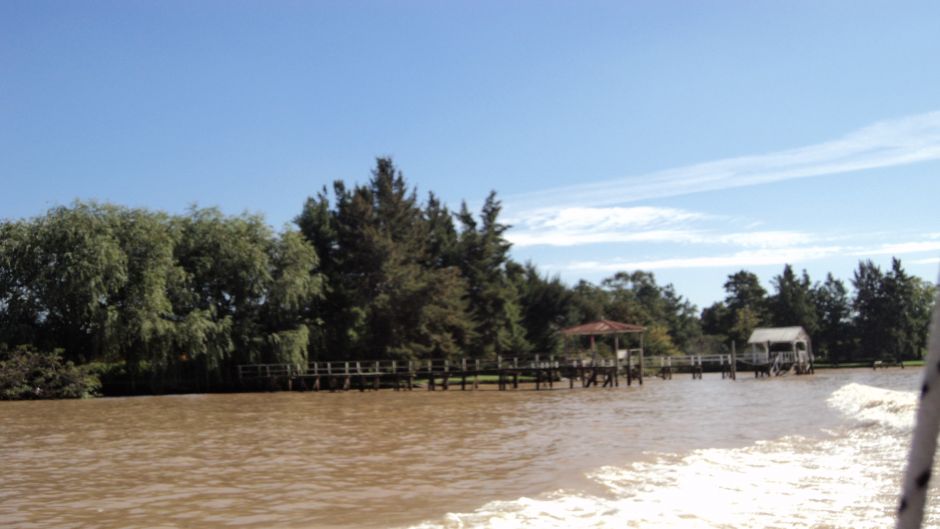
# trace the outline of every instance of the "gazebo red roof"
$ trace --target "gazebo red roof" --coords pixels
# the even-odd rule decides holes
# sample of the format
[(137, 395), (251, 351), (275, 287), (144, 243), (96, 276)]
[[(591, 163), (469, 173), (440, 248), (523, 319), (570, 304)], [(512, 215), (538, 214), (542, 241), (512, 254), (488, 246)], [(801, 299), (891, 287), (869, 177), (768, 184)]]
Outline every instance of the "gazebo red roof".
[(608, 320), (600, 320), (588, 323), (564, 329), (559, 332), (571, 336), (580, 335), (601, 335), (616, 334), (641, 333), (645, 331), (645, 327), (638, 325), (624, 323)]

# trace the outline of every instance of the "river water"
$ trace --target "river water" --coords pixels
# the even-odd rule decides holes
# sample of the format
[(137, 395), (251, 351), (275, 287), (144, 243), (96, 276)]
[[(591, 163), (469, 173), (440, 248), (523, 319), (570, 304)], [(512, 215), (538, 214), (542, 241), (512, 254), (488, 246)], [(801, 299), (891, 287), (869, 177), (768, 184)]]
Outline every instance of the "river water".
[[(285, 393), (114, 398), (80, 401), (0, 402), (0, 527), (31, 528), (279, 528), (478, 528), (623, 527), (661, 528), (891, 527), (911, 430), (920, 372), (909, 370), (838, 370), (760, 380), (741, 375), (735, 383), (707, 373), (703, 381), (679, 374), (672, 381), (648, 380), (644, 387), (540, 391)], [(940, 527), (940, 491), (934, 483), (926, 526)]]

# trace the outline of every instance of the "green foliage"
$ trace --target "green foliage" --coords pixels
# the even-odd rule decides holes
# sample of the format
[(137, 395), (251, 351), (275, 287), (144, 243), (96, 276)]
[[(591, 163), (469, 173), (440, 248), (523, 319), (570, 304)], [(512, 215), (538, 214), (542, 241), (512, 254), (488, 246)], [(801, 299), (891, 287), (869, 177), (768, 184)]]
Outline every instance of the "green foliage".
[[(726, 353), (729, 339), (742, 344), (758, 325), (802, 325), (813, 337), (817, 353), (832, 360), (917, 358), (924, 350), (935, 287), (906, 273), (897, 259), (886, 273), (870, 262), (861, 262), (853, 278), (854, 296), (832, 275), (814, 285), (805, 271), (798, 276), (788, 264), (771, 282), (775, 293), (768, 295), (755, 274), (743, 270), (727, 277), (725, 299), (697, 313), (697, 308), (646, 271), (620, 271), (596, 285), (582, 281), (570, 288), (557, 277), (542, 276), (534, 265), (512, 262), (499, 199), (491, 192), (477, 215), (464, 206), (454, 215), (432, 192), (423, 205), (389, 158), (379, 158), (367, 184), (349, 187), (340, 181), (307, 200), (295, 221), (300, 230), (276, 233), (256, 214), (226, 215), (215, 208), (192, 208), (182, 216), (91, 202), (54, 208), (37, 218), (0, 222), (0, 344), (28, 344), (14, 353), (3, 350), (3, 398), (35, 398), (37, 386), (43, 396), (78, 396), (95, 391), (93, 372), (74, 365), (101, 362), (103, 380), (129, 391), (231, 388), (239, 364), (259, 362), (305, 364), (311, 359), (403, 359), (562, 353), (566, 345), (557, 331), (564, 327), (604, 318), (647, 326), (646, 347), (649, 354)], [(613, 349), (613, 339), (597, 343), (601, 353)]]
[(28, 346), (22, 346), (11, 350), (0, 349), (0, 400), (63, 398), (83, 398), (93, 396), (98, 392), (101, 384), (88, 366), (78, 367), (71, 362), (63, 361), (61, 351), (45, 352), (36, 350)]
[(647, 328), (644, 347), (645, 349), (645, 354), (656, 356), (662, 355), (671, 356), (680, 355), (684, 353), (679, 350), (673, 342), (672, 338), (669, 333), (669, 329), (664, 324), (653, 324)]
[[(305, 310), (322, 288), (315, 251), (299, 234), (288, 232), (276, 238), (260, 217), (247, 215), (228, 217), (213, 209), (192, 209), (186, 216), (170, 216), (165, 213), (80, 202), (70, 207), (53, 208), (44, 216), (24, 221), (0, 223), (0, 340), (7, 343), (26, 343), (42, 350), (61, 349), (65, 360), (82, 361), (122, 362), (131, 381), (140, 380), (146, 364), (146, 379), (155, 386), (171, 386), (183, 373), (196, 367), (206, 379), (227, 380), (239, 362), (256, 361), (273, 350), (265, 335), (296, 331), (309, 323)], [(291, 339), (272, 340), (278, 343), (291, 342), (292, 357), (303, 358), (308, 348), (305, 331)]]
[(853, 323), (854, 333), (858, 338), (858, 357), (881, 358), (892, 360), (912, 359), (921, 357), (926, 344), (927, 330), (935, 293), (935, 287), (906, 273), (898, 259), (893, 259), (891, 270), (885, 273), (870, 261), (861, 262), (853, 277), (856, 294), (853, 304), (855, 315)]
[(816, 335), (819, 327), (817, 309), (814, 299), (813, 285), (805, 269), (798, 278), (789, 264), (784, 267), (783, 272), (770, 281), (776, 290), (775, 294), (768, 299), (767, 304), (770, 314), (770, 319), (773, 325), (781, 327), (792, 326), (802, 326), (811, 336)]
[(563, 352), (564, 341), (558, 331), (566, 326), (572, 320), (573, 292), (564, 285), (558, 277), (543, 277), (532, 263), (522, 266), (510, 262), (507, 266), (507, 273), (520, 294), (519, 303), (522, 310), (522, 325), (525, 330), (525, 340), (531, 344), (534, 351), (539, 353), (552, 354)]
[(848, 357), (852, 350), (852, 339), (850, 325), (851, 305), (846, 287), (843, 282), (834, 278), (831, 273), (826, 276), (825, 282), (815, 287), (813, 295), (819, 326), (818, 330), (815, 336), (814, 346), (819, 357), (838, 362)]
[(308, 201), (296, 221), (306, 239), (319, 248), (325, 257), (321, 266), (330, 284), (317, 315), (325, 322), (326, 331), (320, 339), (323, 358), (386, 358), (411, 359), (425, 356), (452, 357), (464, 350), (473, 334), (466, 303), (466, 284), (453, 264), (454, 229), (449, 213), (432, 194), (424, 210), (390, 159), (379, 158), (369, 184), (349, 189), (339, 181), (334, 186), (335, 205), (331, 206), (325, 192)]
[(470, 314), (474, 324), (473, 333), (469, 346), (470, 355), (481, 357), (525, 353), (532, 349), (525, 337), (525, 331), (522, 326), (522, 310), (519, 304), (520, 293), (508, 276), (509, 253), (510, 243), (502, 236), (508, 227), (497, 220), (502, 206), (492, 191), (482, 206), (479, 224), (464, 204), (458, 217), (462, 227), (457, 244), (460, 268), (468, 287), (467, 294)]
[(728, 310), (727, 314), (728, 320), (725, 325), (728, 337), (737, 343), (745, 343), (754, 329), (769, 323), (769, 318), (767, 312), (767, 292), (760, 284), (759, 278), (755, 274), (743, 270), (729, 276), (724, 286), (727, 293), (725, 301)]
[[(602, 286), (608, 293), (608, 301), (604, 313), (608, 319), (648, 326), (651, 334), (657, 326), (656, 332), (662, 331), (667, 334), (664, 338), (656, 338), (665, 354), (673, 354), (679, 351), (688, 351), (692, 342), (701, 335), (701, 325), (696, 313), (696, 307), (675, 293), (673, 285), (659, 286), (652, 272), (635, 271), (631, 273), (620, 272), (602, 282)], [(648, 339), (654, 338), (650, 335)]]
[(851, 299), (843, 282), (828, 274), (824, 283), (813, 283), (805, 271), (798, 277), (790, 265), (786, 265), (781, 274), (771, 279), (776, 293), (769, 297), (754, 274), (744, 271), (731, 275), (725, 285), (727, 296), (724, 302), (716, 303), (704, 310), (701, 316), (702, 328), (707, 335), (735, 340), (740, 345), (757, 326), (785, 326), (800, 325), (810, 333), (817, 356), (838, 362), (883, 358), (893, 361), (920, 357), (926, 344), (928, 323), (936, 291), (934, 286), (906, 273), (899, 260), (893, 259), (891, 270), (886, 273), (870, 261), (860, 262), (852, 281), (856, 293)]

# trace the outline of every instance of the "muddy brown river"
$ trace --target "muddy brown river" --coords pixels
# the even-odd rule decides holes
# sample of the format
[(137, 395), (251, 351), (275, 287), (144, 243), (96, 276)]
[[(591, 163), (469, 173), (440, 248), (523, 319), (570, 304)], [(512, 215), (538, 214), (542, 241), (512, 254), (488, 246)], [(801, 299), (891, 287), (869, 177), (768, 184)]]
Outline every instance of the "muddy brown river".
[[(74, 401), (0, 402), (0, 526), (8, 528), (149, 528), (556, 527), (871, 527), (890, 525), (914, 409), (917, 369), (822, 371), (813, 376), (758, 380), (742, 376), (734, 383), (708, 373), (701, 382), (679, 374), (671, 381), (648, 380), (645, 387), (535, 391), (447, 391), (230, 394), (121, 398)], [(938, 523), (935, 504), (927, 522)]]

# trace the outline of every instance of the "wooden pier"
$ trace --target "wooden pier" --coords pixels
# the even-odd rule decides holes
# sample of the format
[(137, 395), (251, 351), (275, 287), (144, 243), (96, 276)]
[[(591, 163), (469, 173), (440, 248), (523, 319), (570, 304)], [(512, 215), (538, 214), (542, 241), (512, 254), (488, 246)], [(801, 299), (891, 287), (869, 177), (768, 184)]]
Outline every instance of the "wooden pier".
[(546, 359), (535, 356), (528, 358), (498, 358), (492, 362), (477, 359), (405, 361), (385, 360), (361, 361), (315, 361), (303, 366), (287, 364), (247, 364), (238, 366), (238, 382), (243, 389), (258, 390), (362, 391), (389, 388), (396, 390), (411, 390), (422, 387), (429, 391), (446, 390), (457, 387), (461, 390), (479, 390), (481, 377), (495, 378), (498, 390), (518, 389), (524, 380), (536, 390), (553, 389), (561, 383), (569, 388), (618, 387), (623, 380), (629, 387), (634, 381), (643, 384), (643, 374), (639, 367), (613, 359), (602, 359), (591, 361), (559, 359), (551, 356)]
[(740, 356), (733, 354), (660, 356), (646, 358), (644, 367), (639, 354), (629, 355), (627, 361), (614, 359), (581, 360), (533, 357), (498, 358), (492, 361), (476, 359), (405, 361), (384, 360), (366, 361), (315, 361), (303, 366), (284, 364), (247, 364), (238, 366), (238, 381), (241, 388), (247, 390), (361, 391), (388, 388), (398, 391), (420, 388), (430, 391), (457, 389), (464, 391), (480, 389), (482, 376), (495, 383), (495, 388), (501, 391), (520, 389), (520, 385), (536, 390), (563, 388), (613, 388), (622, 385), (643, 384), (644, 373), (671, 381), (674, 375), (685, 373), (695, 380), (702, 380), (705, 372), (720, 373), (721, 379), (736, 380), (739, 369), (754, 371), (754, 378), (796, 374), (810, 374), (814, 369), (796, 369), (797, 364), (785, 354), (765, 355), (749, 353)]

